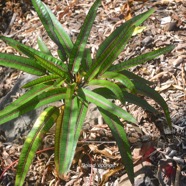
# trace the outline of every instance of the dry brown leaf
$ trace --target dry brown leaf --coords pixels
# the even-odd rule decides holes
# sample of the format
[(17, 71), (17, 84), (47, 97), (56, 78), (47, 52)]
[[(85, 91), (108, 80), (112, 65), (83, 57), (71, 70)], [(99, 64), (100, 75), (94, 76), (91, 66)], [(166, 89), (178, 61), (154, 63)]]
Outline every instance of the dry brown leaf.
[(122, 169), (123, 169), (123, 166), (119, 166), (113, 169), (109, 170), (108, 171), (108, 172), (104, 174), (103, 174), (101, 182), (100, 181), (99, 186), (103, 186), (105, 182), (106, 183), (108, 181), (109, 177), (110, 177)]
[(141, 148), (135, 148), (132, 152), (132, 156), (134, 164), (138, 162), (142, 157), (141, 150)]
[(132, 18), (131, 11), (131, 9), (129, 3), (125, 3), (121, 8), (121, 12), (123, 13), (124, 17), (124, 18), (126, 21)]
[(119, 154), (118, 156), (112, 154), (112, 152), (108, 149), (106, 148), (102, 150), (99, 150), (97, 145), (94, 145), (90, 144), (89, 147), (91, 150), (92, 151), (95, 153), (98, 153), (108, 158), (115, 160), (115, 159), (119, 159), (120, 158)]
[(149, 0), (129, 0), (125, 3), (124, 4), (121, 8), (121, 11), (124, 16), (124, 18), (126, 21), (132, 18), (132, 12), (131, 8), (133, 5), (134, 1), (141, 2), (145, 3), (146, 2)]

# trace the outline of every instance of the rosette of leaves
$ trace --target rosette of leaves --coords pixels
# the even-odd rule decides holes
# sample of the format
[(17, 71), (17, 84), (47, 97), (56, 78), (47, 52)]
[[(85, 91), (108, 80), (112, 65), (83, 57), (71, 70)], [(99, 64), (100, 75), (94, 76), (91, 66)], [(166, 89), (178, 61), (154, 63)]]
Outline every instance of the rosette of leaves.
[(10, 54), (0, 53), (0, 65), (21, 70), (38, 76), (38, 78), (27, 83), (22, 87), (27, 89), (26, 93), (0, 111), (0, 125), (30, 111), (57, 101), (61, 101), (61, 107), (48, 106), (39, 117), (36, 121), (27, 138), (22, 149), (17, 169), (15, 185), (19, 186), (23, 185), (25, 178), (36, 152), (42, 141), (42, 138), (51, 127), (56, 123), (54, 157), (55, 155), (55, 165), (58, 176), (61, 177), (69, 171), (75, 152), (77, 144), (89, 104), (92, 103), (96, 105), (110, 129), (118, 145), (122, 160), (129, 178), (132, 183), (134, 182), (133, 163), (130, 150), (130, 146), (122, 123), (121, 118), (130, 123), (136, 123), (135, 118), (129, 113), (113, 103), (113, 100), (119, 100), (123, 105), (127, 102), (135, 104), (153, 113), (158, 112), (145, 100), (138, 95), (144, 95), (153, 99), (162, 107), (169, 126), (171, 126), (171, 122), (167, 105), (163, 98), (153, 89), (150, 86), (150, 82), (130, 72), (128, 68), (144, 63), (172, 50), (175, 47), (169, 46), (153, 51), (122, 62), (118, 64), (113, 64), (132, 36), (134, 29), (145, 21), (154, 11), (153, 9), (139, 15), (122, 24), (111, 33), (100, 45), (94, 58), (91, 57), (91, 51), (86, 45), (96, 14), (98, 8), (101, 0), (96, 0), (90, 9), (81, 28), (79, 35), (74, 43), (65, 31), (60, 23), (47, 6), (41, 0), (32, 0), (33, 5), (41, 21), (49, 36), (57, 46), (58, 58), (53, 56), (40, 37), (37, 42), (41, 50), (36, 50), (12, 39), (0, 35), (0, 39), (6, 42), (11, 46), (23, 53), (26, 57), (19, 56)]

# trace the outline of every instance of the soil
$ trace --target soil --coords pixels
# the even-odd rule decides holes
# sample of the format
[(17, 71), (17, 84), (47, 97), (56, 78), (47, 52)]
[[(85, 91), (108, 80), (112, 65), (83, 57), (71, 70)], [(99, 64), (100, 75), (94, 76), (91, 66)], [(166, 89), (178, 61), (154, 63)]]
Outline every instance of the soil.
[[(171, 44), (175, 44), (175, 49), (171, 52), (147, 63), (131, 69), (135, 73), (153, 82), (155, 90), (159, 92), (166, 101), (169, 107), (172, 123), (172, 131), (165, 127), (166, 123), (162, 111), (154, 101), (148, 99), (148, 102), (157, 108), (162, 114), (155, 116), (133, 105), (126, 105), (124, 108), (134, 115), (139, 125), (133, 126), (127, 123), (124, 124), (131, 146), (135, 168), (135, 185), (173, 185), (177, 186), (186, 184), (186, 82), (186, 1), (182, 0), (163, 0), (159, 1), (149, 0), (126, 1), (120, 0), (103, 0), (102, 5), (99, 9), (95, 23), (92, 29), (88, 45), (94, 55), (99, 45), (115, 28), (128, 19), (149, 9), (155, 7), (156, 11), (143, 25), (145, 29), (133, 38), (118, 58), (117, 62), (119, 62), (143, 53)], [(42, 144), (36, 156), (25, 181), (25, 185), (85, 185), (130, 185), (124, 168), (121, 163), (121, 159), (115, 142), (108, 127), (104, 122), (94, 106), (92, 106), (88, 115), (77, 148), (76, 156), (70, 172), (62, 179), (58, 177), (55, 171), (53, 154), (54, 138), (54, 134), (51, 130), (44, 139)], [(1, 34), (15, 39), (38, 50), (37, 40), (38, 36), (42, 37), (54, 55), (57, 55), (55, 45), (48, 37), (38, 17), (29, 0), (9, 0), (0, 2), (0, 30)], [(0, 185), (5, 186), (10, 185), (14, 185), (17, 161), (19, 157), (21, 149), (30, 126), (35, 120), (36, 115), (35, 113), (29, 122), (25, 119), (19, 120), (19, 129), (14, 130), (15, 136), (12, 138), (7, 138), (9, 134), (0, 128)], [(48, 5), (74, 41), (78, 34), (81, 26), (88, 10), (92, 4), (94, 0), (70, 0), (65, 1), (55, 0), (43, 0)], [(14, 88), (20, 80), (26, 74), (16, 70), (0, 66), (0, 107), (2, 110), (2, 99), (9, 101), (6, 96), (11, 93), (11, 102), (22, 94), (18, 90), (13, 92)], [(16, 51), (0, 40), (0, 52), (21, 55)], [(84, 141), (94, 141), (98, 141), (94, 143), (87, 143)], [(20, 129), (25, 125), (24, 131)]]

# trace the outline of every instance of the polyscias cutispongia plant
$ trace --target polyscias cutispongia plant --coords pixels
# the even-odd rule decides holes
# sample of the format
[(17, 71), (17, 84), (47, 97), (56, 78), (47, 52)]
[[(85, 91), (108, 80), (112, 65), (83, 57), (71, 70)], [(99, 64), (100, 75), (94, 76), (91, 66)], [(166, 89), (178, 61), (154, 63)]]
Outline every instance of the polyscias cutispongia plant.
[(42, 40), (38, 38), (39, 51), (18, 42), (8, 37), (0, 36), (0, 39), (6, 42), (13, 47), (28, 57), (23, 57), (10, 54), (0, 53), (0, 65), (21, 70), (38, 76), (38, 78), (27, 83), (22, 87), (27, 89), (26, 93), (20, 97), (15, 101), (0, 111), (0, 125), (30, 111), (57, 101), (61, 101), (61, 106), (57, 107), (53, 106), (48, 106), (38, 118), (28, 136), (24, 144), (20, 157), (17, 169), (15, 185), (23, 185), (27, 172), (37, 150), (42, 141), (42, 138), (51, 127), (56, 123), (55, 138), (55, 149), (54, 151), (56, 168), (59, 178), (69, 171), (75, 152), (76, 147), (87, 111), (89, 103), (93, 103), (97, 106), (105, 121), (108, 125), (118, 145), (122, 160), (129, 178), (132, 183), (134, 182), (133, 164), (130, 150), (130, 146), (122, 123), (119, 119), (123, 119), (127, 122), (136, 123), (135, 118), (129, 113), (113, 103), (112, 100), (119, 100), (123, 105), (127, 102), (135, 104), (151, 112), (155, 113), (159, 112), (138, 95), (142, 94), (153, 99), (162, 107), (169, 126), (171, 126), (171, 122), (167, 105), (164, 100), (155, 90), (150, 87), (151, 83), (129, 71), (128, 68), (144, 63), (172, 50), (174, 46), (168, 46), (136, 57), (122, 62), (118, 64), (113, 64), (132, 36), (134, 29), (145, 21), (154, 11), (153, 9), (141, 14), (122, 24), (111, 33), (111, 35), (104, 40), (97, 51), (93, 60), (91, 57), (91, 51), (86, 45), (96, 14), (98, 8), (101, 0), (96, 0), (90, 9), (82, 26), (76, 41), (73, 43), (65, 31), (60, 23), (45, 4), (39, 0), (32, 0), (33, 5), (50, 38), (54, 41), (57, 46), (58, 58), (53, 56)]

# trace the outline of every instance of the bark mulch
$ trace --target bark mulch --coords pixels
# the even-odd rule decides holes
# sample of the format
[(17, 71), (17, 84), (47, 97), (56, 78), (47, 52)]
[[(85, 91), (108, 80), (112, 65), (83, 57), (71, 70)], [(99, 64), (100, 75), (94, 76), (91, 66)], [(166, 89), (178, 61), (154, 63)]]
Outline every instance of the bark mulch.
[[(91, 34), (88, 45), (91, 49), (94, 55), (100, 43), (118, 26), (127, 19), (143, 12), (155, 6), (156, 12), (143, 24), (144, 31), (133, 37), (125, 49), (118, 58), (117, 63), (134, 56), (171, 44), (176, 46), (172, 52), (147, 63), (136, 67), (130, 70), (155, 83), (154, 87), (163, 97), (166, 101), (170, 110), (172, 122), (172, 130), (165, 127), (165, 119), (163, 114), (154, 116), (133, 105), (125, 105), (125, 109), (132, 113), (138, 121), (138, 125), (134, 126), (124, 122), (124, 126), (131, 144), (131, 148), (133, 156), (135, 175), (135, 186), (140, 185), (170, 185), (180, 186), (185, 185), (186, 181), (186, 42), (186, 1), (180, 0), (167, 0), (155, 1), (151, 0), (137, 1), (128, 0), (128, 4), (122, 0), (103, 0), (102, 5), (99, 9)], [(130, 185), (124, 168), (121, 163), (121, 159), (115, 142), (108, 127), (103, 121), (97, 110), (93, 107), (91, 107), (80, 138), (71, 170), (63, 179), (59, 179), (55, 171), (54, 162), (54, 134), (52, 130), (47, 135), (44, 139), (42, 147), (39, 149), (25, 181), (25, 185), (67, 185), (114, 185), (125, 186)], [(1, 34), (15, 39), (25, 44), (38, 49), (37, 42), (37, 36), (42, 37), (54, 55), (57, 55), (55, 45), (48, 37), (36, 13), (28, 0), (7, 0), (0, 3), (0, 30)], [(61, 1), (43, 0), (49, 6), (60, 21), (73, 40), (77, 37), (79, 30), (88, 10), (92, 4), (94, 0), (71, 0)], [(8, 141), (5, 134), (1, 129), (0, 134), (0, 185), (5, 186), (13, 186), (15, 177), (17, 161), (26, 135), (22, 134), (13, 141)], [(12, 69), (0, 66), (0, 98), (4, 98), (12, 89), (23, 73)], [(0, 52), (7, 53), (11, 53), (19, 55), (19, 53), (0, 40)], [(149, 103), (161, 111), (157, 104), (148, 98)], [(15, 99), (20, 95), (17, 92)]]

